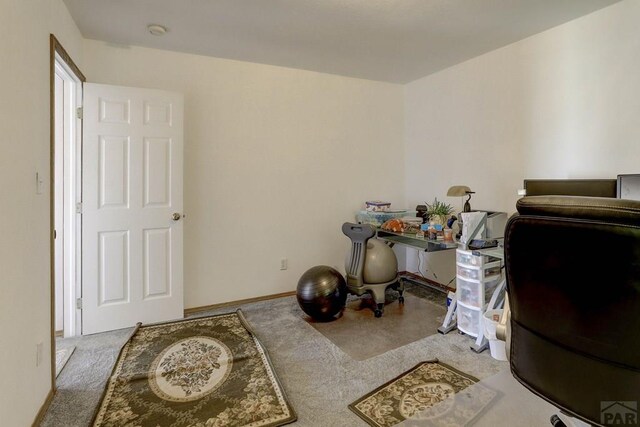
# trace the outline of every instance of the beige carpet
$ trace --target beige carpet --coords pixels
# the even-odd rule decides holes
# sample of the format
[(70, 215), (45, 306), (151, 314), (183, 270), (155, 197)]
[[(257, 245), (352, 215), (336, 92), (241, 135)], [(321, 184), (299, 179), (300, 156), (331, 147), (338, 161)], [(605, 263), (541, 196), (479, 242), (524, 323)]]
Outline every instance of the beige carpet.
[(70, 347), (57, 349), (56, 352), (56, 378), (65, 366), (75, 349), (75, 345)]
[[(468, 347), (474, 342), (470, 337), (453, 332), (446, 335), (436, 334), (363, 361), (356, 361), (326, 338), (305, 320), (308, 316), (299, 308), (295, 295), (271, 300), (244, 304), (242, 309), (260, 341), (269, 352), (276, 372), (299, 418), (294, 427), (354, 426), (368, 426), (346, 406), (424, 360), (438, 359), (482, 380), (505, 368), (510, 376), (507, 362), (500, 362), (491, 358), (487, 351), (477, 354)], [(119, 352), (131, 333), (131, 329), (64, 339), (65, 343), (77, 346), (73, 356), (57, 380), (58, 389), (43, 421), (42, 427), (87, 427), (100, 401), (107, 380), (118, 357)], [(535, 396), (514, 380), (532, 402), (528, 408), (500, 404), (501, 410), (510, 408), (509, 419), (514, 419), (519, 427), (536, 427), (548, 425), (549, 415), (545, 412), (537, 414), (538, 407), (534, 404)], [(198, 315), (203, 316), (231, 311), (230, 306)], [(490, 420), (501, 419), (502, 411)], [(501, 424), (494, 422), (483, 426), (497, 426)], [(526, 413), (526, 417), (518, 417), (519, 413)]]
[(446, 314), (445, 304), (438, 304), (405, 292), (405, 302), (403, 306), (396, 301), (386, 304), (384, 313), (381, 318), (375, 318), (372, 309), (374, 302), (370, 297), (366, 296), (359, 298), (349, 298), (345, 309), (341, 317), (329, 322), (318, 322), (306, 317), (307, 322), (342, 350), (355, 360), (362, 361), (437, 333), (437, 329), (442, 323)]

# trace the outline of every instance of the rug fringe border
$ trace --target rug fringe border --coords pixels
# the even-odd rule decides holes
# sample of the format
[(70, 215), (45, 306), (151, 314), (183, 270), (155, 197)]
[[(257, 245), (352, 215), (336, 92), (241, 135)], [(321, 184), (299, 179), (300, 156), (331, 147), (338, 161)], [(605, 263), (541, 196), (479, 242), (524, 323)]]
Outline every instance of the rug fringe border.
[(268, 351), (259, 338), (245, 317), (243, 312), (239, 307), (235, 312), (238, 316), (242, 324), (249, 333), (260, 346), (271, 369), (276, 382), (289, 409), (290, 417), (274, 425), (278, 425), (279, 426), (288, 424), (297, 421), (298, 417), (289, 399), (277, 373)]

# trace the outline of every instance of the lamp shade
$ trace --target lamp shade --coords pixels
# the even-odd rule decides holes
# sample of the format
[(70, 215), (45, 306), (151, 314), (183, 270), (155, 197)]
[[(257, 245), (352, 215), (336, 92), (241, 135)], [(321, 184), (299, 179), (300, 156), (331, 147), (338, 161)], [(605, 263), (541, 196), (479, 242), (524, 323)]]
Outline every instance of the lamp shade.
[(468, 186), (456, 185), (457, 186), (453, 186), (448, 189), (447, 196), (452, 197), (461, 197), (469, 194), (473, 194), (474, 193)]

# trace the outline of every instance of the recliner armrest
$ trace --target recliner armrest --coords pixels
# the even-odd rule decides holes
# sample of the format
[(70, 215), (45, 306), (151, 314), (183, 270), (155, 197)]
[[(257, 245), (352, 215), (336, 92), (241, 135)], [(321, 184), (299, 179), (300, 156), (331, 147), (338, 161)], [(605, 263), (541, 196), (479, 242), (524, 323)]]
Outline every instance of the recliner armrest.
[(496, 336), (498, 340), (505, 341), (506, 349), (507, 360), (511, 359), (510, 358), (510, 337), (511, 333), (510, 328), (510, 322), (511, 312), (510, 310), (508, 294), (506, 294), (505, 297), (504, 307), (502, 316), (496, 328)]

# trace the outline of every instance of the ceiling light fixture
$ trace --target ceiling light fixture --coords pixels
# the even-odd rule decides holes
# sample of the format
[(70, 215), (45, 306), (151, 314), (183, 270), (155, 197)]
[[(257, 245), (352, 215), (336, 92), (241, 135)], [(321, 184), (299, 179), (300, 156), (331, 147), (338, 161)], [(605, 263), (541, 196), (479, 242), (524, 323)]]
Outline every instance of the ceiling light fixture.
[(166, 34), (167, 30), (167, 28), (161, 25), (157, 24), (152, 24), (147, 26), (147, 31), (148, 29), (149, 33), (155, 36), (162, 36)]

